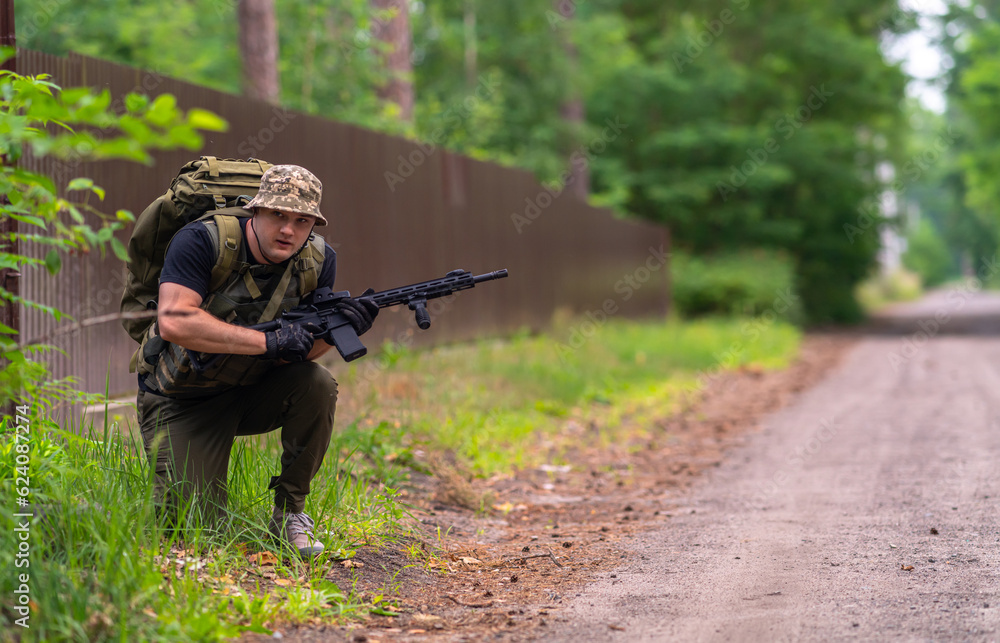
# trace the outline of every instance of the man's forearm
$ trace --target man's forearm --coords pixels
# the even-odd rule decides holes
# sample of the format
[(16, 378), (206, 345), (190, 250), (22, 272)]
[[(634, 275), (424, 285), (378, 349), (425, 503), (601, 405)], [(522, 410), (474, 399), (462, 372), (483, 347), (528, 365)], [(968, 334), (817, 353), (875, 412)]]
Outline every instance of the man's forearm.
[(309, 360), (315, 360), (317, 359), (329, 351), (333, 347), (322, 340), (317, 340), (314, 344), (307, 358)]
[(182, 315), (165, 315), (160, 318), (160, 334), (163, 339), (193, 351), (212, 353), (251, 355), (262, 355), (266, 350), (266, 339), (262, 332), (225, 323), (202, 309), (193, 309)]

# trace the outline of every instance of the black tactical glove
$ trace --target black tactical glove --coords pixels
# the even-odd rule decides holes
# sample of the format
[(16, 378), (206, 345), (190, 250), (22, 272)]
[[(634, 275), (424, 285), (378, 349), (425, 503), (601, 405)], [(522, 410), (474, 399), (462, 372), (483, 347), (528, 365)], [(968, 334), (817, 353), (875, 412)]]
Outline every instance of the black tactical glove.
[(269, 359), (279, 358), (291, 362), (298, 362), (305, 361), (313, 346), (314, 340), (312, 333), (321, 330), (314, 324), (307, 324), (303, 325), (281, 319), (279, 328), (273, 331), (265, 332), (267, 350), (262, 357)]
[(337, 303), (336, 311), (344, 315), (351, 324), (358, 336), (362, 335), (372, 327), (373, 322), (379, 311), (379, 307), (374, 300), (370, 297), (375, 291), (369, 287), (359, 298), (346, 298)]

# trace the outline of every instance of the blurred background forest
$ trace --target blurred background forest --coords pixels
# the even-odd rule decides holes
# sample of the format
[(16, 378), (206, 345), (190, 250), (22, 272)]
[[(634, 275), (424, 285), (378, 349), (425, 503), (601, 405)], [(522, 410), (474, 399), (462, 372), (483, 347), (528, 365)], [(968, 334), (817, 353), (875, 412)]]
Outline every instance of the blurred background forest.
[[(150, 0), (16, 0), (18, 46), (58, 54), (74, 51), (381, 131), (411, 137), (482, 159), (533, 170), (543, 182), (616, 211), (669, 226), (675, 257), (675, 297), (682, 312), (711, 312), (743, 298), (740, 281), (755, 280), (763, 301), (775, 298), (762, 272), (794, 285), (805, 320), (815, 323), (855, 321), (863, 315), (855, 294), (863, 280), (891, 279), (899, 259), (929, 287), (975, 271), (996, 252), (1000, 231), (1000, 110), (1000, 1), (990, 0), (902, 5), (890, 0), (807, 2), (800, 0), (502, 0), (436, 0), (186, 0), (168, 5)], [(946, 100), (932, 110), (907, 92), (908, 77), (892, 49), (918, 30), (941, 51), (941, 74), (932, 80)]]

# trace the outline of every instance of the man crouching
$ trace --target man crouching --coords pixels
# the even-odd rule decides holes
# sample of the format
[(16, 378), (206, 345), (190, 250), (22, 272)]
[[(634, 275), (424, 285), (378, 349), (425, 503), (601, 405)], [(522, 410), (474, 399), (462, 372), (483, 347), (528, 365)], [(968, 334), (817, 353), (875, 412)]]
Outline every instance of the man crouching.
[[(166, 252), (159, 284), (157, 338), (142, 345), (137, 410), (145, 447), (153, 462), (157, 499), (168, 505), (180, 497), (194, 497), (217, 509), (226, 506), (228, 461), (236, 437), (262, 434), (281, 428), (280, 474), (271, 478), (275, 507), (268, 527), (273, 535), (295, 546), (303, 557), (322, 553), (324, 546), (313, 536), (314, 522), (304, 511), (305, 500), (331, 440), (338, 388), (329, 371), (313, 361), (331, 348), (327, 342), (314, 343), (313, 329), (285, 321), (273, 332), (261, 332), (246, 327), (277, 318), (284, 311), (307, 301), (316, 287), (333, 287), (336, 275), (336, 254), (313, 229), (328, 222), (319, 210), (323, 186), (312, 173), (296, 165), (277, 165), (264, 172), (258, 194), (245, 206), (249, 216), (219, 215), (189, 223), (172, 238)], [(371, 298), (345, 299), (341, 308), (359, 336), (370, 328), (379, 308)]]

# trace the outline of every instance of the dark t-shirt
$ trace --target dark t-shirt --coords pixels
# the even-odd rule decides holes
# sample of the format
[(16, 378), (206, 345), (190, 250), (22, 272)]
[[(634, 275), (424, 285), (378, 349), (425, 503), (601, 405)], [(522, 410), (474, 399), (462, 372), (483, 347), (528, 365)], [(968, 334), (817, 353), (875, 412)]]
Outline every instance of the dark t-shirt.
[[(217, 258), (217, 252), (213, 247), (210, 231), (202, 222), (192, 222), (176, 233), (169, 244), (161, 274), (160, 283), (175, 283), (194, 290), (204, 299), (208, 292), (212, 270)], [(336, 254), (329, 244), (326, 244), (323, 265), (318, 278), (317, 287), (333, 287), (336, 275)], [(238, 217), (243, 247), (248, 261), (256, 265), (261, 265), (255, 259), (247, 246), (245, 231), (245, 224), (249, 217)]]
[[(217, 251), (213, 247), (211, 233), (205, 225), (199, 222), (192, 222), (177, 232), (171, 240), (166, 253), (159, 283), (175, 283), (194, 290), (204, 299), (208, 293), (211, 277), (211, 272), (217, 258)], [(329, 244), (325, 244), (324, 262), (318, 277), (317, 288), (326, 286), (333, 289), (336, 275), (336, 254)], [(259, 265), (247, 246), (245, 230), (245, 224), (249, 217), (238, 217), (241, 232), (242, 248), (248, 261), (255, 265)], [(145, 382), (145, 377), (140, 374), (138, 380), (140, 389), (150, 393), (159, 394), (155, 387)], [(308, 294), (303, 303), (309, 303), (310, 298)]]

